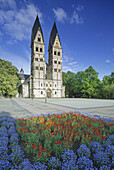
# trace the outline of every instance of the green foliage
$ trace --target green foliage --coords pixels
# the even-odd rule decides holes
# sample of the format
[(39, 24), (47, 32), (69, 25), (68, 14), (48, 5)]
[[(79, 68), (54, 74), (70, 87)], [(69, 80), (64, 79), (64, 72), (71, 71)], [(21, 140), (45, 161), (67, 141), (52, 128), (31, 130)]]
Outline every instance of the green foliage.
[(11, 62), (0, 59), (0, 95), (7, 96), (15, 96), (18, 92), (18, 88), (19, 80), (18, 71), (16, 67), (12, 65), (12, 63)]
[(106, 98), (114, 99), (114, 72), (112, 72), (111, 75), (107, 76), (104, 76), (103, 79), (103, 90), (104, 94), (103, 97)]
[(66, 73), (63, 72), (63, 85), (67, 86), (65, 88), (66, 92), (66, 96), (71, 97), (79, 97), (96, 98), (108, 98), (113, 99), (114, 97), (114, 72), (112, 72), (110, 76), (104, 76), (102, 83), (98, 77), (98, 74), (92, 66), (90, 66), (84, 71), (80, 71), (76, 73), (76, 74), (69, 71)]

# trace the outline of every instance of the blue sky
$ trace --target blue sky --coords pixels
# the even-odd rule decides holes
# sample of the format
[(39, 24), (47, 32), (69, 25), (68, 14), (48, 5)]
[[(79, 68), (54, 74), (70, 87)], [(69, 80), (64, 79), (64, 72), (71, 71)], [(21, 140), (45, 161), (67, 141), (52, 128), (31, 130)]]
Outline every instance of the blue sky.
[(114, 0), (18, 0), (0, 0), (0, 58), (10, 61), (20, 70), (21, 66), (28, 75), (30, 72), (30, 67), (31, 51), (30, 46), (31, 36), (31, 32), (37, 13), (38, 13), (40, 19), (42, 30), (44, 35), (45, 47), (45, 58), (48, 62), (48, 48), (49, 38), (52, 27), (55, 19), (63, 50), (63, 72), (71, 71), (75, 73), (79, 71), (83, 71), (91, 65), (99, 74), (101, 81), (104, 75), (110, 75), (114, 70)]

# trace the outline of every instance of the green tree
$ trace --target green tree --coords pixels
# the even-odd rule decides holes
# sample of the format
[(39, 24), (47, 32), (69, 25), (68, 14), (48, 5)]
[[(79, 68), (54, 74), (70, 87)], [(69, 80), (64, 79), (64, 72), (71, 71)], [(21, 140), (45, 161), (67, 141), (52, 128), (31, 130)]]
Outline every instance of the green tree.
[(11, 62), (0, 59), (0, 94), (4, 96), (15, 96), (18, 92), (18, 86), (19, 82), (18, 69), (14, 66), (13, 66)]
[(82, 92), (84, 97), (91, 97), (89, 98), (93, 97), (97, 98), (100, 94), (99, 93), (99, 87), (101, 90), (102, 84), (98, 77), (98, 74), (92, 66), (91, 66), (85, 70), (84, 75), (85, 73), (83, 80), (83, 85), (82, 85), (83, 87), (81, 92)]
[(103, 79), (103, 97), (109, 99), (114, 99), (114, 72), (112, 72), (111, 75), (107, 76), (104, 76)]

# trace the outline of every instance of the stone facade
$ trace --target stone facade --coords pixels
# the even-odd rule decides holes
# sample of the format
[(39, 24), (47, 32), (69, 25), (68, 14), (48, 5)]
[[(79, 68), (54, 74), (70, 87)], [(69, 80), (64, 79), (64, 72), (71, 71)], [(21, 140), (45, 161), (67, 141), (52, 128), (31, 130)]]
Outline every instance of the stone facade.
[(46, 63), (44, 55), (44, 39), (43, 34), (39, 20), (38, 15), (37, 16), (34, 25), (32, 29), (31, 42), (31, 75), (25, 75), (23, 69), (21, 69), (20, 73), (20, 77), (21, 81), (20, 90), (19, 90), (23, 97), (39, 98), (52, 97), (65, 97), (65, 87), (63, 86), (62, 77), (62, 49), (60, 40), (55, 22), (54, 23), (50, 36), (48, 50), (48, 55), (49, 55), (48, 59), (48, 63)]

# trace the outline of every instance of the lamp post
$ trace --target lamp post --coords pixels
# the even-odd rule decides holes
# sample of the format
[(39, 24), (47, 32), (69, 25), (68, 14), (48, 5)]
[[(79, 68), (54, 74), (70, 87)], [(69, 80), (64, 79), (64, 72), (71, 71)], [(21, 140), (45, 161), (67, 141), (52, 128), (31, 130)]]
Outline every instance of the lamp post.
[(32, 84), (32, 101), (33, 99), (33, 76), (31, 74)]
[(46, 91), (45, 103), (47, 103), (47, 93)]

